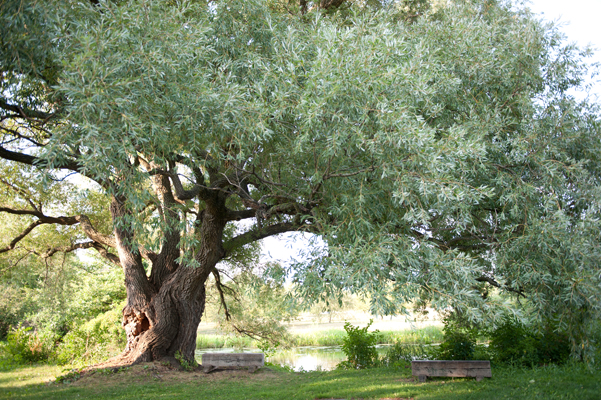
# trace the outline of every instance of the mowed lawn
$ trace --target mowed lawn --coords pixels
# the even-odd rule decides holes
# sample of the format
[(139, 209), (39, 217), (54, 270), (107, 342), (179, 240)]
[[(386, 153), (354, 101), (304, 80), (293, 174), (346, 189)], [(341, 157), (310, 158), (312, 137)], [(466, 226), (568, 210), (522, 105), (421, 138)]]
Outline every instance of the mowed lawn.
[(22, 367), (0, 373), (0, 399), (224, 399), (446, 399), (558, 399), (601, 400), (601, 371), (587, 371), (583, 365), (529, 369), (507, 368), (493, 368), (493, 378), (477, 382), (473, 379), (450, 379), (437, 378), (421, 384), (414, 380), (408, 368), (384, 368), (356, 371), (309, 372), (298, 373), (272, 368), (265, 368), (253, 374), (243, 370), (235, 371), (217, 371), (209, 374), (173, 370), (158, 363), (147, 363), (116, 372), (105, 370), (97, 371), (71, 383), (49, 383), (60, 371), (59, 367), (45, 366)]

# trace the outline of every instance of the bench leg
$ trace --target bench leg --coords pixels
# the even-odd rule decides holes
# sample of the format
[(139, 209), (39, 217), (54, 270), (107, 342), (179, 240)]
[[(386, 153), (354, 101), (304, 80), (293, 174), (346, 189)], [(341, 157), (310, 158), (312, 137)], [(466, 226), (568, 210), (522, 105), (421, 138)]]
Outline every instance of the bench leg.
[(419, 382), (426, 382), (427, 378), (427, 376), (423, 375), (419, 375), (418, 378)]
[(248, 369), (249, 373), (253, 373), (257, 371), (258, 367), (254, 366), (250, 366)]
[(477, 378), (476, 376), (476, 381), (478, 381), (478, 382), (484, 379), (482, 378), (484, 377), (479, 376)]
[(205, 365), (207, 366), (203, 366), (203, 371), (205, 374), (210, 372), (215, 369), (217, 368), (211, 365)]

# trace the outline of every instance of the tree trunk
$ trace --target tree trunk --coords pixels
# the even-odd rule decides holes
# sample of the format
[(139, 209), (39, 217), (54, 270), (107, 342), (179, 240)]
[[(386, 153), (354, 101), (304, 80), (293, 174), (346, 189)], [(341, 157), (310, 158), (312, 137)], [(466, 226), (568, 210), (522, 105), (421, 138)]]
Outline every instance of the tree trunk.
[[(167, 357), (175, 357), (178, 353), (185, 359), (191, 363), (194, 359), (194, 353), (196, 346), (196, 332), (204, 311), (205, 303), (205, 282), (208, 276), (205, 270), (211, 270), (213, 266), (207, 266), (195, 269), (183, 267), (162, 285), (158, 292), (146, 303), (137, 298), (128, 298), (128, 304), (123, 311), (123, 323), (127, 336), (127, 345), (123, 355), (129, 363), (133, 363), (157, 360)], [(151, 310), (150, 314), (145, 310)]]
[(126, 225), (128, 214), (125, 208), (123, 199), (114, 198), (111, 204), (111, 212), (115, 227), (114, 231), (120, 260), (125, 273), (125, 283), (127, 291), (127, 304), (123, 310), (123, 325), (126, 331), (127, 343), (125, 350), (114, 362), (124, 364), (132, 364), (167, 358), (182, 358), (193, 363), (196, 344), (197, 329), (205, 308), (205, 282), (217, 264), (225, 255), (222, 244), (223, 230), (226, 224), (223, 201), (211, 204), (200, 214), (197, 223), (197, 233), (200, 243), (192, 256), (195, 266), (178, 265), (174, 260), (180, 252), (178, 235), (174, 235), (173, 230), (166, 232), (162, 252), (149, 258), (152, 263), (152, 273), (148, 277), (143, 266), (141, 252), (135, 245), (133, 232)]

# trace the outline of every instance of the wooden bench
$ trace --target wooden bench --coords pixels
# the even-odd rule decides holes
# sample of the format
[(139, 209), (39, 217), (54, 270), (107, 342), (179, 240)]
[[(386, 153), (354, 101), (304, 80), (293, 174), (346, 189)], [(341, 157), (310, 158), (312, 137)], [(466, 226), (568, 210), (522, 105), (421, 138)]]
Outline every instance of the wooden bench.
[(248, 367), (250, 373), (254, 372), (259, 368), (264, 366), (264, 360), (265, 358), (263, 353), (206, 353), (202, 355), (202, 363), (203, 371), (206, 373), (218, 368), (241, 368)]
[(492, 378), (490, 361), (462, 361), (436, 360), (430, 361), (422, 360), (420, 361), (412, 361), (412, 375), (418, 376), (420, 382), (425, 382), (428, 377), (475, 377), (477, 381), (481, 381), (485, 377)]

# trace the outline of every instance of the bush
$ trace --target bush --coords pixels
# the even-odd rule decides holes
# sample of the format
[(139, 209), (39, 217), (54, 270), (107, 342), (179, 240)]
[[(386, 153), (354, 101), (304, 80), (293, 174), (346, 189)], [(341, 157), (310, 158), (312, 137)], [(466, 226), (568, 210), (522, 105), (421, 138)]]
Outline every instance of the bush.
[(19, 325), (20, 321), (24, 320), (30, 305), (23, 291), (15, 288), (8, 284), (0, 282), (0, 293), (3, 293), (0, 297), (0, 340), (6, 340), (11, 330)]
[(567, 334), (563, 333), (559, 333), (548, 327), (541, 335), (538, 342), (538, 351), (539, 363), (548, 364), (562, 364), (566, 362), (570, 355), (570, 342)]
[(445, 325), (443, 329), (444, 337), (442, 342), (438, 350), (438, 358), (445, 360), (473, 360), (476, 348), (476, 340), (480, 333), (478, 327), (471, 324), (459, 314), (455, 313), (450, 313), (444, 320)]
[(47, 361), (52, 353), (55, 337), (50, 334), (40, 334), (29, 327), (18, 327), (10, 332), (7, 336), (7, 342), (3, 349), (6, 355), (12, 358), (14, 362), (20, 364)]
[(118, 354), (125, 345), (126, 340), (124, 331), (121, 326), (122, 313), (121, 311), (122, 307), (117, 307), (112, 310), (106, 312), (87, 322), (66, 334), (57, 348), (55, 356), (56, 362), (62, 365), (66, 364), (77, 365), (87, 365), (103, 361), (111, 356)]
[(374, 321), (371, 319), (367, 326), (363, 328), (356, 327), (347, 322), (345, 323), (344, 328), (347, 335), (343, 339), (342, 350), (347, 357), (347, 360), (339, 365), (340, 368), (362, 369), (376, 365), (378, 360), (378, 355), (375, 346), (377, 342), (379, 330), (369, 333), (368, 330)]
[(570, 345), (567, 335), (555, 332), (550, 326), (541, 333), (536, 333), (515, 319), (507, 318), (500, 327), (490, 332), (490, 350), (496, 362), (501, 363), (525, 366), (532, 366), (544, 364), (561, 364), (568, 360), (570, 352)]
[(426, 346), (421, 344), (417, 345), (401, 343), (398, 342), (391, 346), (382, 360), (385, 365), (393, 367), (409, 367), (412, 360), (431, 360), (436, 358), (437, 354), (437, 350), (435, 346)]
[(474, 353), (476, 346), (476, 340), (469, 334), (464, 332), (452, 331), (453, 332), (445, 333), (444, 339), (439, 348), (439, 358), (445, 360), (472, 360), (474, 357)]

